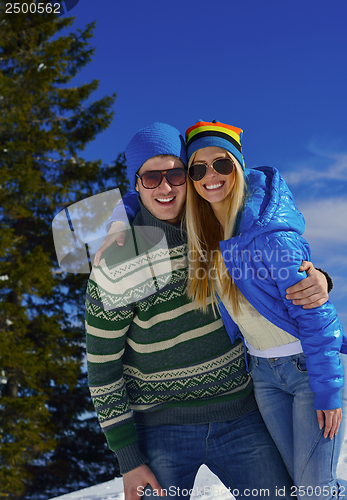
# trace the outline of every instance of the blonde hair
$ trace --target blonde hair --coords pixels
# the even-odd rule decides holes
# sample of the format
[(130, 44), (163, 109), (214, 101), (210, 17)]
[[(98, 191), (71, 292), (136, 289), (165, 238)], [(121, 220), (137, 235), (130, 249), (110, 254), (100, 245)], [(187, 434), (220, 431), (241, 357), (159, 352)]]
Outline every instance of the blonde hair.
[[(207, 308), (207, 298), (211, 295), (212, 305), (214, 313), (217, 302), (215, 279), (219, 280), (222, 293), (220, 298), (229, 300), (235, 315), (239, 310), (239, 304), (243, 297), (234, 283), (225, 266), (219, 246), (219, 240), (228, 239), (234, 235), (237, 218), (239, 213), (243, 208), (245, 197), (245, 183), (243, 171), (239, 163), (232, 154), (226, 151), (235, 164), (235, 184), (230, 194), (226, 217), (226, 224), (224, 232), (215, 215), (209, 203), (198, 194), (191, 179), (187, 175), (187, 192), (185, 220), (187, 229), (188, 243), (189, 276), (188, 283), (188, 296), (194, 301), (196, 305), (205, 312)], [(189, 159), (188, 169), (195, 159), (195, 154)]]

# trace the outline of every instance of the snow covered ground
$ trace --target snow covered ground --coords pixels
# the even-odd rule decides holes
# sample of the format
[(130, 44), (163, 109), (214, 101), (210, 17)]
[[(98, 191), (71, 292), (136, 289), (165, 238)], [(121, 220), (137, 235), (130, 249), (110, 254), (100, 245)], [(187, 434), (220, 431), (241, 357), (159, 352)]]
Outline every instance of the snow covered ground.
[[(124, 500), (122, 478), (116, 478), (116, 479), (91, 487), (68, 494), (63, 495), (55, 498), (61, 500)], [(194, 485), (194, 493), (191, 499), (208, 500), (214, 499), (225, 500), (229, 500), (234, 498), (225, 488), (219, 480), (206, 466), (201, 466)], [(338, 466), (338, 476), (347, 480), (347, 434), (346, 434), (342, 449)]]

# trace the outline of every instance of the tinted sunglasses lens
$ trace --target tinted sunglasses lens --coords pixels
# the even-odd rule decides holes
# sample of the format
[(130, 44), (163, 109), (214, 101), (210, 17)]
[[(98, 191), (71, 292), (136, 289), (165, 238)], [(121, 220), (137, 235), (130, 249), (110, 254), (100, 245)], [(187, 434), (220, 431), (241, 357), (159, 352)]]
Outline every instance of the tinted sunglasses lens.
[(207, 168), (206, 165), (202, 164), (193, 164), (189, 169), (189, 174), (190, 178), (194, 181), (198, 181), (202, 179), (205, 176)]
[[(229, 175), (233, 172), (234, 168), (234, 164), (232, 160), (227, 158), (225, 159), (220, 159), (213, 162), (212, 166), (215, 171), (222, 175)], [(206, 174), (208, 167), (204, 164), (193, 164), (189, 170), (189, 174), (190, 178), (194, 181), (200, 181)]]
[(186, 179), (186, 169), (176, 168), (169, 170), (166, 173), (166, 177), (168, 182), (173, 186), (178, 186), (184, 184)]
[(153, 189), (159, 186), (161, 182), (162, 178), (162, 175), (160, 171), (146, 171), (141, 177), (142, 186), (148, 189)]
[(222, 175), (229, 175), (233, 172), (234, 168), (234, 164), (232, 160), (227, 158), (225, 159), (220, 159), (215, 161), (212, 165), (215, 171)]

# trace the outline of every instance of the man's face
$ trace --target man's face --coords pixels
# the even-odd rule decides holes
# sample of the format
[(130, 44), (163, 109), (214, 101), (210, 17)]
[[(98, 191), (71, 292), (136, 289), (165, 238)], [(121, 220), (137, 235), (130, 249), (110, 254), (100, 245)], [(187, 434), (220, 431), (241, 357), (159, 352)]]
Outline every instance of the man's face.
[[(186, 183), (179, 186), (171, 186), (164, 175), (159, 186), (153, 189), (148, 189), (144, 188), (139, 178), (137, 178), (135, 189), (139, 192), (141, 200), (146, 209), (154, 216), (160, 220), (166, 221), (171, 224), (175, 224), (180, 223), (186, 198)], [(149, 159), (143, 164), (137, 174), (141, 176), (144, 172), (157, 170), (162, 171), (177, 168), (185, 169), (181, 160), (173, 156), (158, 156)]]

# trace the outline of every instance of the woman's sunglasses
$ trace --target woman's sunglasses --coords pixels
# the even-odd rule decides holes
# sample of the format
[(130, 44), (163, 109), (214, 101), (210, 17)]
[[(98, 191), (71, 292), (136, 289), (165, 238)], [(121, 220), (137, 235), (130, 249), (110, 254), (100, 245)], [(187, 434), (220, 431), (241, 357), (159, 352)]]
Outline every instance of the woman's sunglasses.
[(144, 172), (142, 175), (135, 174), (141, 181), (143, 187), (147, 189), (154, 189), (158, 187), (161, 183), (164, 177), (171, 186), (179, 186), (185, 184), (186, 180), (187, 171), (182, 168), (174, 168), (170, 169), (161, 171), (157, 170)]
[[(231, 159), (227, 158), (221, 158), (223, 159), (218, 159), (214, 161), (211, 165), (214, 170), (218, 173), (222, 175), (230, 175), (233, 171), (235, 167), (234, 163)], [(193, 181), (199, 181), (207, 174), (208, 165), (203, 163), (197, 163), (191, 165), (188, 172), (190, 177)]]

